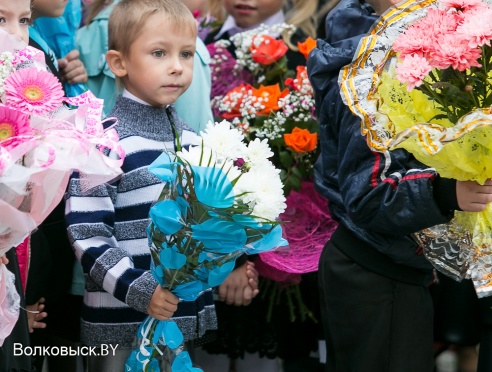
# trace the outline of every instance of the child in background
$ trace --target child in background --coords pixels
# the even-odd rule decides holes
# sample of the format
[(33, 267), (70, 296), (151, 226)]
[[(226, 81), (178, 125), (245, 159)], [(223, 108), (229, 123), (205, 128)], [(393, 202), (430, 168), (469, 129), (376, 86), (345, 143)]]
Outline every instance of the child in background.
[(106, 61), (106, 54), (108, 50), (108, 23), (109, 17), (113, 8), (120, 0), (114, 0), (110, 1), (104, 0), (94, 0), (85, 7), (87, 15), (84, 26), (77, 30), (75, 45), (80, 54), (80, 58), (87, 70), (88, 78), (87, 87), (95, 96), (104, 100), (104, 116), (107, 116), (113, 107), (119, 92), (113, 72), (110, 69)]
[[(277, 24), (286, 23), (291, 24), (297, 27), (297, 31), (289, 38), (285, 38), (290, 49), (287, 53), (288, 64), (288, 68), (294, 70), (299, 65), (305, 65), (305, 57), (300, 53), (296, 53), (297, 47), (297, 42), (304, 42), (307, 36), (316, 37), (316, 21), (315, 14), (319, 0), (294, 0), (290, 9), (285, 14), (283, 9), (287, 7), (288, 2), (284, 0), (256, 0), (240, 3), (233, 0), (222, 0), (222, 4), (225, 10), (228, 15), (223, 24), (220, 28), (209, 33), (205, 40), (207, 45), (219, 40), (229, 40), (231, 36), (241, 32), (247, 31), (258, 27), (262, 24), (269, 26)], [(228, 49), (234, 56), (235, 47), (232, 45)]]
[(211, 291), (206, 291), (193, 302), (178, 302), (178, 298), (158, 284), (150, 272), (150, 253), (146, 231), (149, 221), (149, 209), (156, 201), (162, 188), (162, 181), (148, 172), (147, 167), (166, 149), (173, 150), (175, 145), (174, 131), (180, 134), (182, 146), (188, 144), (193, 134), (176, 114), (172, 104), (184, 93), (191, 83), (197, 33), (196, 23), (190, 11), (178, 0), (121, 0), (113, 9), (109, 19), (109, 50), (106, 59), (109, 67), (124, 88), (122, 95), (118, 97), (110, 115), (118, 120), (117, 131), (126, 156), (122, 167), (124, 174), (114, 183), (94, 188), (88, 193), (82, 191), (77, 173), (72, 176), (66, 198), (67, 202), (66, 215), (68, 231), (78, 258), (81, 262), (86, 276), (86, 290), (82, 315), (82, 342), (92, 347), (111, 343), (117, 351), (106, 356), (88, 356), (89, 371), (122, 371), (136, 339), (138, 327), (147, 314), (157, 319), (166, 320), (172, 316), (182, 331), (186, 342), (198, 338), (208, 330), (216, 327), (216, 318)]
[[(66, 56), (56, 56), (36, 28), (30, 26), (29, 35), (31, 40), (30, 45), (34, 46), (44, 51), (47, 56), (46, 61), (52, 73), (57, 74), (58, 71), (62, 81), (72, 84), (85, 83), (87, 80), (87, 75), (83, 64), (79, 58), (79, 52), (75, 50), (70, 51)], [(42, 17), (46, 17), (57, 18), (63, 15), (67, 1), (55, 0), (32, 0), (32, 21)]]
[[(211, 58), (209, 53), (203, 41), (197, 35), (196, 44), (196, 53), (194, 63), (193, 78), (192, 83), (187, 91), (176, 101), (175, 106), (178, 115), (197, 133), (205, 129), (206, 125), (209, 121), (214, 122), (214, 118), (212, 112), (210, 103), (211, 81), (211, 72), (209, 66)], [(187, 0), (181, 0), (191, 12), (204, 7), (205, 1)]]
[[(58, 17), (44, 16), (36, 18), (32, 25), (56, 56), (61, 57), (70, 54), (74, 49), (76, 31), (80, 26), (82, 15), (82, 9), (81, 0), (68, 0), (62, 16)], [(82, 83), (72, 83), (64, 82), (63, 84), (66, 96), (71, 97), (79, 95), (85, 92), (88, 88)]]
[(383, 153), (372, 151), (361, 131), (361, 119), (354, 115), (342, 100), (338, 80), (340, 69), (352, 62), (360, 40), (371, 28), (375, 20), (398, 1), (388, 0), (342, 0), (328, 15), (326, 23), (327, 40), (318, 40), (317, 47), (311, 51), (307, 64), (309, 77), (314, 89), (319, 123), (321, 154), (315, 166), (315, 183), (317, 190), (329, 199), (329, 211), (340, 224), (325, 246), (319, 261), (319, 276), (322, 324), (326, 339), (327, 362), (325, 371), (348, 371), (433, 372), (433, 305), (428, 286), (433, 282), (433, 267), (426, 259), (412, 234), (428, 227), (449, 222), (453, 217), (455, 210), (482, 211), (492, 200), (492, 180), (487, 180), (484, 185), (442, 178), (434, 170), (417, 161), (412, 154), (401, 148)]

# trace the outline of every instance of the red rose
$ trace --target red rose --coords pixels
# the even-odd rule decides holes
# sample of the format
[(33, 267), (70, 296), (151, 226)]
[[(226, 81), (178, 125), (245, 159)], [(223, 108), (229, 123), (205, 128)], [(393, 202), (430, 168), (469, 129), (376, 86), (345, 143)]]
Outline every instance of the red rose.
[(278, 40), (270, 36), (266, 35), (262, 35), (260, 36), (255, 36), (250, 47), (251, 54), (254, 61), (262, 65), (269, 65), (274, 63), (284, 56), (288, 50), (287, 46), (282, 40)]

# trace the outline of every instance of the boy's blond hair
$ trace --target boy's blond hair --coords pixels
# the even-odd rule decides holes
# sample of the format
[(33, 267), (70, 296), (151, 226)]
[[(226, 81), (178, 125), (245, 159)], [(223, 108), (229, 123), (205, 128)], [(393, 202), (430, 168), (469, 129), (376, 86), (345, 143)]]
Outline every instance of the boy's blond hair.
[[(110, 50), (116, 50), (124, 55), (128, 55), (132, 44), (138, 36), (146, 21), (153, 15), (160, 14), (168, 19), (177, 29), (181, 29), (189, 27), (189, 31), (193, 33), (196, 38), (197, 32), (196, 21), (188, 8), (179, 0), (121, 0), (113, 9), (109, 18), (108, 31), (108, 46)], [(156, 30), (156, 32), (161, 32), (161, 30)]]

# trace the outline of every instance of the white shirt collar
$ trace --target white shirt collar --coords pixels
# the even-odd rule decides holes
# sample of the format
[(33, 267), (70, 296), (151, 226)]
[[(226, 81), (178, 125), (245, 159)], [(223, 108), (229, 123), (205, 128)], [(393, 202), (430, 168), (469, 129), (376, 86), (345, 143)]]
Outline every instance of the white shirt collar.
[[(226, 19), (219, 32), (214, 38), (214, 40), (218, 40), (224, 33), (229, 32), (229, 36), (233, 36), (235, 34), (253, 29), (258, 27), (261, 25), (257, 25), (247, 28), (242, 28), (237, 25), (233, 17), (229, 15)], [(285, 15), (282, 9), (281, 10), (268, 18), (261, 23), (266, 25), (270, 27), (276, 24), (285, 23)]]
[(131, 93), (126, 89), (124, 89), (122, 93), (122, 96), (126, 98), (130, 99), (139, 103), (150, 106), (150, 104), (137, 97)]
[[(152, 106), (150, 104), (130, 93), (127, 89), (123, 89), (122, 96), (126, 98), (130, 99), (144, 105)], [(171, 105), (167, 105), (166, 108), (170, 106)]]

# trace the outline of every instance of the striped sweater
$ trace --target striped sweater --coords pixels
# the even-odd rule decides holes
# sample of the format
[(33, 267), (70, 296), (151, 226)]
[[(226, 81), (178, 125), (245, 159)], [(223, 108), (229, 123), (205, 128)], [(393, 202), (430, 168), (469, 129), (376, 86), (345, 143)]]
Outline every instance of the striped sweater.
[[(119, 344), (120, 349), (133, 346), (140, 322), (146, 317), (146, 310), (157, 284), (150, 272), (150, 253), (146, 231), (149, 221), (149, 210), (160, 194), (162, 187), (161, 181), (147, 170), (148, 165), (152, 162), (166, 149), (174, 149), (174, 138), (170, 118), (180, 134), (186, 125), (177, 117), (173, 108), (161, 109), (148, 106), (120, 96), (110, 116), (118, 119), (116, 129), (120, 137), (120, 142), (126, 154), (122, 168), (123, 174), (117, 181), (85, 191), (80, 188), (81, 181), (77, 172), (72, 176), (66, 196), (66, 218), (69, 236), (74, 247), (76, 255), (82, 264), (86, 281), (86, 287), (82, 312), (81, 339), (85, 345), (96, 346), (104, 343)], [(174, 318), (187, 340), (201, 336), (208, 329), (216, 328), (216, 318), (211, 291), (203, 293), (195, 302), (180, 302)]]

